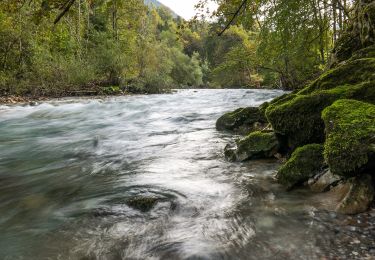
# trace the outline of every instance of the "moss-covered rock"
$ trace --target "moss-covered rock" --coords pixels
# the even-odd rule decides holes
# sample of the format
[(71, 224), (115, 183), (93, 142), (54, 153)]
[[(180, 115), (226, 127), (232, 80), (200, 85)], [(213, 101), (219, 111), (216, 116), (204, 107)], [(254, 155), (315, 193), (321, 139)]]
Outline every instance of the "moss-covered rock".
[(279, 170), (277, 174), (277, 178), (280, 183), (284, 185), (289, 189), (294, 187), (299, 184), (303, 183), (316, 174), (321, 171), (324, 166), (323, 149), (323, 145), (319, 144), (310, 144), (299, 148), (294, 151), (290, 159)]
[(329, 70), (323, 74), (316, 80), (311, 84), (296, 94), (304, 95), (309, 94), (317, 90), (325, 90), (335, 88), (339, 86), (348, 85), (356, 85), (356, 84), (368, 81), (375, 81), (375, 56), (370, 58), (362, 58), (358, 59), (350, 60), (339, 65), (333, 69)]
[(355, 175), (364, 170), (369, 170), (368, 167), (375, 167), (370, 164), (375, 153), (375, 105), (353, 100), (347, 100), (343, 99), (336, 102), (331, 106), (327, 108), (323, 111), (322, 117), (325, 123), (327, 135), (327, 139), (325, 143), (325, 147), (324, 154), (332, 173), (347, 177)]
[(266, 117), (265, 119), (264, 112), (266, 106), (267, 108), (268, 104), (267, 102), (264, 106), (259, 107), (254, 107), (240, 108), (232, 112), (227, 113), (222, 116), (217, 120), (216, 125), (216, 129), (220, 131), (226, 130), (235, 132), (241, 134), (247, 134), (251, 131), (258, 130), (263, 127), (267, 122)]
[(311, 143), (323, 143), (325, 139), (324, 128), (324, 123), (321, 117), (322, 110), (331, 105), (335, 100), (346, 98), (362, 100), (369, 102), (374, 102), (375, 98), (375, 81), (368, 81), (355, 85), (347, 85), (339, 86), (335, 88), (326, 90), (317, 90), (305, 95), (301, 94), (293, 94), (283, 100), (269, 105), (266, 111), (266, 115), (274, 130), (278, 135), (287, 139), (287, 144), (291, 151), (298, 147)]
[(244, 138), (237, 141), (235, 147), (227, 146), (225, 150), (225, 155), (228, 160), (233, 161), (244, 161), (249, 159), (264, 158), (270, 158), (274, 156), (278, 152), (279, 146), (278, 140), (273, 132), (263, 132), (257, 131), (250, 134)]

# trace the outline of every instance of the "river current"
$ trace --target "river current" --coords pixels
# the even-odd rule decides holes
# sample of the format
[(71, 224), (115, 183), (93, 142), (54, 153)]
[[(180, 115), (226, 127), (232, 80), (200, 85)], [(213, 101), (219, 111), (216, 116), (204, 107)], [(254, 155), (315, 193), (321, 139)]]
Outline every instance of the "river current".
[[(215, 131), (215, 120), (225, 112), (244, 106), (257, 106), (282, 94), (276, 90), (182, 90), (173, 94), (132, 96), (97, 99), (70, 99), (50, 101), (34, 106), (1, 106), (0, 112), (0, 259), (77, 259), (81, 260), (154, 259), (315, 259), (322, 254), (319, 242), (321, 230), (314, 223), (314, 209), (304, 198), (303, 191), (288, 193), (274, 181), (274, 175), (279, 165), (275, 160), (260, 160), (243, 163), (231, 163), (225, 160), (222, 149), (234, 136)], [(133, 207), (129, 202), (134, 198), (157, 198), (152, 208), (145, 210)]]

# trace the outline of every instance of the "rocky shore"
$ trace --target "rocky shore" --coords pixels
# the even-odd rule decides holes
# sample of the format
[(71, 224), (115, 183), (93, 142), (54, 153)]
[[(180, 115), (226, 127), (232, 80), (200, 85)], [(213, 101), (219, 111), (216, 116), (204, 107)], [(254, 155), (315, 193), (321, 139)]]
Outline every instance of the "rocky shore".
[(230, 131), (244, 136), (225, 147), (225, 155), (228, 160), (238, 162), (261, 158), (274, 158), (282, 159), (286, 162), (278, 171), (276, 177), (279, 183), (283, 184), (287, 190), (303, 187), (317, 193), (323, 193), (321, 197), (327, 210), (344, 214), (353, 215), (366, 212), (374, 201), (375, 193), (375, 80), (375, 31), (364, 29), (375, 28), (375, 3), (363, 1), (356, 8), (357, 21), (350, 25), (347, 31), (338, 41), (332, 55), (331, 64), (321, 76), (300, 90), (282, 96), (262, 105), (258, 108), (240, 108), (224, 115), (217, 120), (216, 126), (218, 130)]
[(4, 97), (0, 97), (0, 104), (5, 104), (9, 105), (16, 104), (25, 103), (25, 104), (29, 103), (31, 105), (36, 104), (39, 102), (48, 100), (50, 98), (44, 97), (36, 97), (18, 96), (2, 96)]

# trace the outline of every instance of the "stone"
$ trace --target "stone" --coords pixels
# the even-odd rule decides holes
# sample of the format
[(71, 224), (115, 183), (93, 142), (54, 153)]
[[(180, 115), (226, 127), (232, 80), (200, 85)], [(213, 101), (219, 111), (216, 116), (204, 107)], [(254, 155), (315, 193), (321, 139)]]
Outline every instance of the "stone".
[(263, 132), (257, 131), (250, 134), (244, 138), (237, 141), (235, 145), (228, 145), (225, 149), (225, 155), (228, 160), (233, 161), (245, 161), (250, 159), (265, 158), (271, 158), (278, 153), (279, 148), (279, 144), (277, 138), (273, 132)]
[(375, 196), (375, 192), (372, 179), (372, 176), (368, 174), (365, 174), (360, 176), (349, 179), (345, 185), (349, 185), (349, 189), (345, 188), (348, 190), (345, 194), (345, 196), (336, 208), (336, 211), (343, 214), (348, 214), (352, 215), (364, 212), (367, 210), (373, 201)]
[(256, 107), (248, 107), (246, 108), (240, 108), (232, 112), (228, 112), (219, 118), (216, 123), (216, 129), (220, 131), (231, 131), (240, 134), (247, 134), (252, 131), (259, 130), (267, 126), (267, 121), (261, 109)]
[(331, 187), (338, 183), (342, 178), (340, 176), (332, 174), (332, 172), (328, 169), (316, 178), (313, 179), (309, 184), (311, 190), (315, 192), (324, 192), (329, 190), (330, 188)]
[(326, 139), (324, 151), (325, 157), (332, 173), (348, 178), (360, 174), (361, 172), (368, 171), (375, 169), (375, 106), (368, 103), (352, 100), (343, 99), (336, 102), (332, 105), (324, 110), (322, 116), (324, 120), (326, 129)]
[(305, 182), (316, 174), (323, 169), (324, 165), (323, 150), (323, 145), (319, 144), (311, 144), (301, 147), (297, 148), (293, 153), (291, 157), (278, 171), (277, 176), (278, 182), (284, 185), (289, 189), (294, 187)]

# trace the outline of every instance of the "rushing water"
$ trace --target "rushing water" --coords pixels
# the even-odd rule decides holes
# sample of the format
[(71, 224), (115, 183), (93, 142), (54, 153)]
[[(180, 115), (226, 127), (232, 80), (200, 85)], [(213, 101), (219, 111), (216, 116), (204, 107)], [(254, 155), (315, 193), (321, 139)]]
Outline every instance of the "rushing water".
[[(275, 258), (310, 259), (319, 256), (319, 231), (312, 223), (313, 210), (304, 200), (301, 192), (287, 193), (274, 182), (273, 175), (278, 166), (276, 161), (255, 161), (239, 164), (227, 162), (222, 153), (225, 144), (232, 139), (231, 135), (217, 132), (214, 127), (215, 121), (222, 113), (241, 106), (256, 106), (281, 94), (279, 90), (186, 90), (170, 95), (135, 96), (101, 99), (78, 99), (48, 102), (35, 106), (0, 107), (0, 259), (213, 259), (262, 259)], [(140, 210), (130, 206), (129, 201), (139, 197), (156, 198), (158, 202), (149, 210)]]

